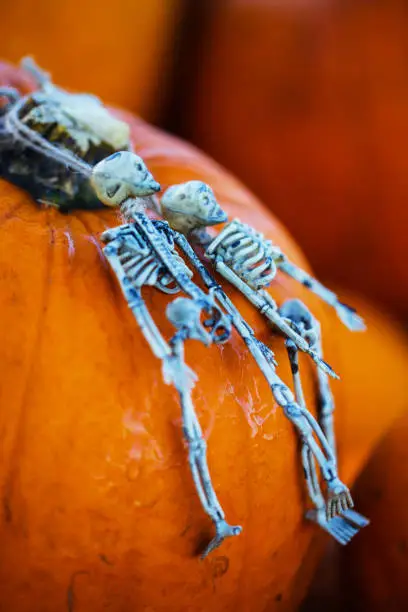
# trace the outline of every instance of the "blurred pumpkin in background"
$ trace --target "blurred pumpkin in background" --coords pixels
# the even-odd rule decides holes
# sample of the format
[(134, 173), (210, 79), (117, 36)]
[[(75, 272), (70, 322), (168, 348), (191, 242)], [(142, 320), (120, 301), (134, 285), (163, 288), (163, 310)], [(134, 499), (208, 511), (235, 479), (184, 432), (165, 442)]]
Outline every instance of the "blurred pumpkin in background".
[[(375, 612), (400, 612), (408, 609), (408, 587), (407, 583), (408, 563), (408, 519), (407, 506), (408, 476), (406, 467), (408, 462), (408, 416), (405, 412), (381, 440), (356, 483), (354, 489), (354, 499), (360, 511), (371, 517), (371, 525), (366, 529), (347, 547), (341, 550), (331, 546), (317, 572), (310, 591), (302, 608), (302, 612), (314, 612), (322, 610), (358, 612), (368, 610)], [(407, 384), (404, 388), (406, 406), (408, 393)], [(370, 425), (374, 420), (378, 413), (371, 417)], [(393, 389), (389, 388), (391, 402)]]
[(408, 482), (408, 415), (403, 415), (384, 438), (357, 483), (356, 491), (359, 507), (370, 514), (372, 521), (372, 526), (342, 554), (342, 577), (343, 585), (347, 585), (347, 591), (354, 594), (354, 599), (360, 602), (360, 609), (364, 610), (397, 612), (408, 609)]
[(407, 51), (408, 23), (407, 4), (401, 0), (351, 1), (316, 0), (312, 1), (226, 0), (214, 4), (205, 29), (199, 24), (196, 29), (202, 43), (194, 71), (190, 59), (190, 74), (196, 76), (190, 111), (181, 115), (178, 130), (237, 174), (285, 223), (305, 250), (320, 277), (358, 290), (405, 320), (408, 314), (407, 230), (408, 224), (408, 57)]
[(145, 2), (126, 0), (117, 0), (114, 4), (105, 0), (82, 2), (78, 0), (38, 0), (33, 3), (22, 0), (1, 3), (1, 17), (0, 58), (16, 62), (24, 55), (32, 55), (40, 66), (46, 66), (62, 87), (92, 92), (113, 104), (129, 108), (151, 120), (157, 118), (165, 99), (173, 67), (172, 59), (176, 33), (179, 27), (182, 0), (149, 0)]
[[(195, 553), (211, 536), (211, 526), (201, 508), (193, 486), (181, 434), (179, 405), (172, 390), (164, 385), (159, 365), (143, 338), (100, 252), (98, 236), (105, 228), (119, 223), (114, 211), (61, 213), (37, 206), (26, 193), (2, 180), (0, 184), (0, 262), (2, 335), (0, 361), (2, 365), (0, 408), (0, 486), (2, 506), (0, 517), (0, 610), (30, 612), (39, 605), (42, 612), (119, 610), (295, 610), (307, 589), (324, 540), (320, 530), (303, 519), (305, 496), (296, 433), (281, 411), (272, 405), (270, 392), (241, 342), (236, 337), (221, 350), (190, 343), (185, 356), (200, 377), (193, 397), (209, 444), (209, 463), (215, 487), (229, 519), (244, 526), (242, 535), (228, 542), (202, 562)], [(354, 478), (375, 441), (403, 409), (399, 393), (406, 370), (406, 350), (390, 326), (368, 312), (368, 325), (380, 328), (381, 343), (350, 334), (305, 288), (282, 276), (272, 287), (277, 302), (299, 295), (322, 321), (327, 359), (343, 374), (343, 383), (336, 383), (338, 426), (343, 439), (339, 449), (350, 478)], [(308, 267), (299, 249), (280, 223), (235, 179), (193, 147), (163, 133), (127, 113), (120, 114), (130, 123), (135, 147), (162, 186), (196, 178), (210, 183), (226, 212), (265, 231), (297, 264)], [(261, 339), (269, 341), (272, 333), (244, 298), (230, 293)], [(146, 291), (147, 306), (160, 326), (166, 328), (164, 295)], [(375, 367), (392, 362), (387, 388), (372, 384), (372, 375), (360, 379), (361, 361), (375, 377)], [(306, 358), (301, 365), (308, 405), (315, 406), (314, 368)], [(291, 379), (282, 339), (272, 340), (282, 378), (289, 383)], [(2, 66), (0, 84), (18, 84), (19, 75)], [(367, 427), (366, 414), (381, 414), (377, 427)], [(394, 401), (388, 402), (391, 387)]]
[[(407, 337), (402, 328), (383, 315), (379, 309), (366, 300), (356, 295), (338, 289), (338, 293), (349, 303), (353, 304), (364, 317), (368, 329), (365, 333), (343, 334), (340, 321), (335, 321), (331, 332), (336, 338), (336, 343), (328, 346), (326, 356), (330, 363), (335, 363), (341, 378), (340, 383), (332, 385), (336, 403), (340, 407), (336, 415), (339, 450), (342, 460), (342, 471), (348, 481), (353, 482), (394, 419), (408, 410), (408, 385), (405, 380), (408, 366), (408, 348)], [(369, 510), (365, 509), (367, 515), (371, 516)], [(371, 527), (363, 531), (368, 532)]]

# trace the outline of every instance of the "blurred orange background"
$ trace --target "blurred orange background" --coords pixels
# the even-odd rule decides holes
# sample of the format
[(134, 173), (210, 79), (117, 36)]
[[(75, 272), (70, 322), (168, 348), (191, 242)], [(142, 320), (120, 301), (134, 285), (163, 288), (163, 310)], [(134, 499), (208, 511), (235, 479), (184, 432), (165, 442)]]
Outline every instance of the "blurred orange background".
[(0, 39), (0, 58), (16, 61), (25, 54), (32, 54), (62, 86), (94, 92), (107, 101), (140, 113), (143, 117), (192, 140), (235, 173), (280, 217), (300, 243), (321, 278), (359, 291), (402, 320), (408, 317), (407, 227), (408, 166), (408, 6), (404, 0), (166, 0), (98, 2), (19, 0), (2, 5), (2, 35)]

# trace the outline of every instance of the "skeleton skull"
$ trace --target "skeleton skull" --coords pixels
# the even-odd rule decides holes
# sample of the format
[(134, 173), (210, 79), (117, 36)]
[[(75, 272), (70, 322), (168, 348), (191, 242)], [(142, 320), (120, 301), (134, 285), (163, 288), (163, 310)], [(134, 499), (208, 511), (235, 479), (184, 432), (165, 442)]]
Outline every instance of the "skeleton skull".
[(166, 190), (161, 200), (162, 211), (164, 216), (174, 230), (187, 234), (192, 230), (218, 224), (227, 221), (227, 216), (218, 203), (211, 188), (206, 184), (197, 180), (193, 180), (181, 184), (172, 186)]
[(147, 168), (142, 158), (133, 153), (126, 151), (121, 151), (113, 154), (95, 165), (92, 171), (91, 182), (93, 188), (97, 196), (104, 205), (111, 207), (121, 206), (124, 202), (130, 198), (142, 197), (149, 196), (160, 190), (160, 186), (154, 179), (152, 175)]

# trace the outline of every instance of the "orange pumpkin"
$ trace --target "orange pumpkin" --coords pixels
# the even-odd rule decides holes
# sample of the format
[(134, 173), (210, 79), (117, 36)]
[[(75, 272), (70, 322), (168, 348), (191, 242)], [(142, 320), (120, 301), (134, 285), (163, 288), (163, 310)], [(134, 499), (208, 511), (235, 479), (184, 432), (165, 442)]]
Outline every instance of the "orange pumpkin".
[(46, 66), (60, 85), (72, 89), (90, 91), (114, 104), (132, 109), (151, 120), (160, 112), (172, 71), (171, 52), (179, 23), (182, 4), (180, 0), (149, 0), (145, 2), (132, 2), (128, 0), (117, 0), (114, 5), (106, 0), (83, 2), (76, 0), (54, 2), (50, 0), (38, 0), (33, 4), (24, 0), (16, 0), (12, 3), (2, 4), (1, 11), (2, 34), (0, 38), (0, 56), (16, 63), (23, 55), (32, 54), (40, 66)]
[[(280, 410), (272, 407), (270, 392), (242, 344), (235, 338), (221, 350), (190, 343), (185, 356), (201, 379), (195, 393), (196, 406), (209, 444), (208, 457), (215, 487), (230, 521), (244, 525), (242, 535), (227, 542), (208, 559), (200, 561), (195, 552), (211, 536), (211, 527), (198, 502), (191, 479), (180, 429), (180, 412), (174, 392), (163, 383), (159, 364), (146, 344), (101, 254), (98, 237), (102, 230), (119, 222), (114, 211), (80, 212), (64, 216), (55, 210), (39, 208), (24, 191), (0, 180), (0, 259), (2, 334), (0, 361), (2, 365), (0, 419), (0, 485), (2, 505), (0, 520), (0, 609), (17, 612), (73, 610), (83, 612), (134, 610), (293, 610), (304, 593), (320, 549), (317, 528), (303, 520), (304, 492), (295, 432)], [(162, 186), (196, 177), (211, 184), (227, 212), (253, 224), (279, 243), (293, 260), (307, 267), (299, 249), (284, 229), (241, 184), (197, 150), (124, 113), (130, 123), (135, 147)], [(334, 319), (306, 290), (287, 278), (279, 278), (272, 289), (277, 301), (300, 294), (323, 323), (328, 353), (335, 348)], [(232, 293), (240, 309), (261, 338), (269, 341), (271, 332), (250, 305)], [(148, 306), (159, 325), (165, 325), (163, 295), (146, 292)], [(290, 374), (281, 338), (272, 341), (284, 380), (290, 382)], [(315, 405), (313, 369), (305, 363), (305, 392), (310, 406)], [(339, 401), (338, 412), (347, 408)]]
[(337, 2), (327, 0), (296, 2), (259, 2), (252, 0), (226, 0), (214, 9), (212, 23), (202, 37), (203, 50), (200, 71), (196, 71), (195, 97), (183, 130), (184, 134), (240, 176), (289, 228), (307, 253), (318, 276), (362, 292), (401, 317), (408, 316), (407, 242), (406, 238), (408, 186), (408, 88), (406, 84), (408, 23), (405, 3), (400, 0)]

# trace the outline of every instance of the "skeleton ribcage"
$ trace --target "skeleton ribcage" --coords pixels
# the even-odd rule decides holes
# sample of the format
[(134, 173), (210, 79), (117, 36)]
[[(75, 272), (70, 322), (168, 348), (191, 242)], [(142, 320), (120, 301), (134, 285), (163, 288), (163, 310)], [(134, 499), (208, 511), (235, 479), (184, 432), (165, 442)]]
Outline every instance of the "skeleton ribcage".
[(226, 226), (211, 243), (206, 250), (206, 256), (212, 260), (220, 259), (225, 264), (253, 289), (258, 290), (268, 286), (275, 277), (277, 269), (276, 262), (282, 259), (282, 254), (279, 248), (270, 241), (265, 239), (261, 233), (235, 219)]
[[(157, 254), (150, 245), (146, 243), (133, 227), (123, 235), (117, 254), (118, 259), (126, 278), (130, 281), (132, 286), (138, 289), (145, 285), (153, 286), (166, 293), (174, 294), (180, 291), (180, 289), (169, 269), (160, 259)], [(191, 278), (193, 274), (184, 262), (172, 245), (169, 245), (171, 249), (172, 265)]]

